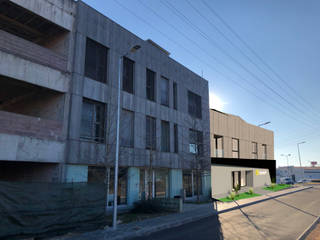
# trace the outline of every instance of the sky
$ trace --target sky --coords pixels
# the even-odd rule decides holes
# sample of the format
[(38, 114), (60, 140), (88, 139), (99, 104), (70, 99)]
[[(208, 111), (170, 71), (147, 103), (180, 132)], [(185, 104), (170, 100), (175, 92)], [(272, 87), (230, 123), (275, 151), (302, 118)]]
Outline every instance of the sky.
[(249, 123), (258, 124), (271, 121), (265, 128), (274, 131), (275, 149), (275, 157), (278, 166), (287, 166), (287, 159), (281, 154), (292, 154), (289, 158), (289, 165), (299, 165), (297, 143), (305, 141), (300, 147), (302, 165), (309, 166), (311, 161), (316, 161), (320, 164), (320, 53), (320, 0), (314, 0), (303, 1), (298, 0), (183, 0), (82, 0), (142, 39), (151, 39), (172, 54), (169, 56), (209, 81), (210, 107), (239, 116)]

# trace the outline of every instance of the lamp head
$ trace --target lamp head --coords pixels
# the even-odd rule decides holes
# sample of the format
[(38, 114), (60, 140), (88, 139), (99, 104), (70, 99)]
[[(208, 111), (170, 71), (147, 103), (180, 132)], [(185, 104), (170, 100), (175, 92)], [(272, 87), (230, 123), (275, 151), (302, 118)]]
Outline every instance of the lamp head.
[(140, 45), (137, 45), (133, 46), (130, 50), (131, 53), (133, 53), (140, 49), (142, 47)]

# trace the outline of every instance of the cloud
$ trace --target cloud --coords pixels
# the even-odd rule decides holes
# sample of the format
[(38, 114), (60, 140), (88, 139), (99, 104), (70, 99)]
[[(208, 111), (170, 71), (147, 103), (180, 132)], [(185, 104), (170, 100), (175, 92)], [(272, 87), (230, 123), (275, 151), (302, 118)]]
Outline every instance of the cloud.
[(209, 107), (212, 108), (217, 109), (215, 110), (223, 111), (224, 109), (224, 107), (227, 103), (223, 101), (220, 97), (216, 95), (212, 92), (209, 92)]

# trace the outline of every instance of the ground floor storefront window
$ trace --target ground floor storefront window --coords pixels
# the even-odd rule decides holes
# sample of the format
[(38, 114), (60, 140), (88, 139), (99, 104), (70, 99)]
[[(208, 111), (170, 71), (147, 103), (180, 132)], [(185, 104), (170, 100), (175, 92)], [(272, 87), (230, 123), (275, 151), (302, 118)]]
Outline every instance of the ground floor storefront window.
[(184, 171), (183, 172), (183, 186), (185, 193), (186, 197), (193, 197), (199, 195), (197, 194), (202, 195), (202, 178), (203, 174), (202, 172), (198, 172), (194, 170), (186, 170)]
[(169, 174), (169, 169), (158, 169), (140, 168), (140, 176), (139, 197), (140, 199), (161, 198), (167, 198), (169, 195), (169, 182), (168, 178)]
[[(128, 182), (127, 173), (127, 168), (120, 167), (119, 169), (118, 176), (118, 191), (117, 196), (118, 204), (127, 204), (127, 180)], [(89, 166), (88, 169), (88, 183), (106, 183), (106, 169), (105, 167), (95, 166)], [(110, 168), (110, 176), (109, 189), (109, 193), (110, 195), (114, 195), (114, 168)], [(112, 205), (112, 200), (110, 197), (109, 204), (110, 205)]]

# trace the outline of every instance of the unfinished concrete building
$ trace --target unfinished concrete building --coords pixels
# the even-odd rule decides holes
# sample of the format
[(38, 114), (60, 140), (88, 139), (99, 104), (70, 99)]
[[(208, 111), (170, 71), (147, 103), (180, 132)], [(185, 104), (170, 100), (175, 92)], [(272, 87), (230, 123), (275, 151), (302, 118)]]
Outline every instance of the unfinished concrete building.
[[(197, 192), (204, 196), (209, 196), (210, 188), (210, 143), (208, 93), (208, 82), (172, 59), (169, 53), (151, 40), (142, 40), (81, 1), (65, 0), (9, 0), (0, 2), (0, 165), (0, 180), (15, 181), (80, 182), (105, 182), (109, 168), (112, 187), (113, 172), (119, 63), (121, 58), (120, 72), (121, 76), (120, 171), (118, 196), (120, 204), (130, 205), (143, 197), (173, 197), (185, 193), (187, 197), (193, 198)], [(131, 47), (141, 46), (135, 53), (130, 52)]]

